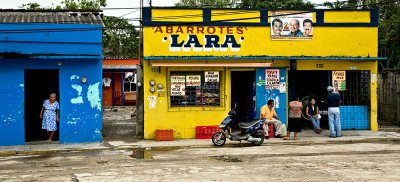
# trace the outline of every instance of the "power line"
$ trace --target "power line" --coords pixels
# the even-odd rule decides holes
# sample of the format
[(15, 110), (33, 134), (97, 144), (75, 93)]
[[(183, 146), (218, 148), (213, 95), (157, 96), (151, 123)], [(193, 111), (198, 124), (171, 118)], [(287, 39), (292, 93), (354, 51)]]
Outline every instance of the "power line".
[[(58, 32), (79, 31), (91, 31), (95, 30), (116, 29), (132, 29), (133, 25), (132, 26), (132, 27), (125, 28), (117, 27), (104, 27), (96, 28), (98, 27), (92, 28), (70, 28), (48, 29), (27, 29), (11, 30), (13, 29), (7, 30), (0, 30), (0, 33), (32, 33), (53, 32)], [(316, 10), (312, 11), (308, 11), (292, 13), (278, 15), (260, 16), (244, 18), (228, 19), (219, 20), (206, 22), (183, 22), (169, 23), (172, 25), (200, 24), (209, 23), (215, 23), (229, 21), (247, 20), (252, 19), (258, 19), (263, 17), (267, 18), (268, 17), (275, 17), (292, 15), (315, 12), (314, 11)], [(356, 6), (352, 7), (357, 7), (373, 5), (381, 5), (395, 3), (399, 1), (400, 1), (400, 0), (393, 0), (395, 1), (390, 1), (377, 3), (373, 3)], [(168, 16), (162, 18), (169, 18), (167, 19), (182, 17), (189, 17), (193, 15), (190, 15), (186, 16)], [(217, 13), (218, 16), (232, 14), (232, 12), (227, 12), (229, 13)], [(139, 21), (138, 17), (132, 19), (126, 19), (124, 20), (131, 21)], [(66, 22), (86, 22), (84, 21), (63, 21)], [(10, 23), (8, 24), (19, 25), (23, 25), (25, 24), (20, 24)], [(243, 9), (243, 13), (248, 13), (248, 11)], [(97, 22), (101, 22), (105, 20), (100, 20)], [(34, 23), (41, 23), (39, 22), (31, 22)], [(166, 26), (169, 24), (163, 24)], [(28, 22), (23, 22), (26, 23), (30, 23)], [(49, 23), (47, 22), (42, 22), (45, 23)], [(109, 20), (112, 21), (114, 20)]]

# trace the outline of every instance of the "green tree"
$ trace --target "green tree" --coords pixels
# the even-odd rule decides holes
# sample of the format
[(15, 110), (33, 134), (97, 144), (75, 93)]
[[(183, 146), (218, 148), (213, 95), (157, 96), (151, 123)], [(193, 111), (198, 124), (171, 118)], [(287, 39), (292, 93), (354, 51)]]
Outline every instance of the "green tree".
[(314, 4), (308, 1), (302, 0), (268, 0), (270, 1), (264, 0), (240, 0), (242, 1), (236, 0), (180, 0), (180, 2), (175, 4), (176, 6), (181, 7), (204, 7), (227, 8), (314, 8), (315, 6)]
[(232, 8), (237, 7), (237, 5), (236, 0), (180, 0), (180, 2), (176, 3), (175, 6), (180, 7), (206, 7), (223, 8)]
[[(121, 17), (105, 16), (103, 18), (105, 28), (103, 31), (103, 57), (124, 58), (133, 58), (138, 57), (139, 43), (139, 33), (132, 24), (131, 24), (125, 19)], [(63, 10), (89, 10), (98, 11), (102, 7), (106, 7), (106, 0), (62, 0), (62, 5), (58, 5), (54, 8), (42, 8), (40, 4), (36, 3), (30, 3), (24, 4), (19, 7), (31, 10), (50, 9)]]
[(23, 4), (20, 6), (18, 7), (21, 8), (29, 10), (37, 10), (42, 9), (41, 5), (37, 3), (26, 3), (28, 4)]
[(131, 24), (126, 20), (119, 17), (106, 16), (102, 19), (104, 19), (104, 23), (106, 27), (113, 27), (111, 28), (107, 28), (103, 33), (103, 57), (110, 57), (131, 58), (138, 57), (139, 43), (139, 33), (132, 24)]
[(388, 0), (363, 0), (359, 3), (354, 1), (348, 1), (344, 6), (340, 7), (327, 7), (332, 9), (347, 8), (356, 8), (369, 9), (371, 8), (378, 9), (379, 13), (378, 26), (378, 56), (383, 57), (388, 57), (387, 65), (383, 65), (384, 67), (395, 68), (400, 68), (400, 33), (400, 4), (398, 1)]
[(256, 0), (242, 0), (242, 3), (237, 7), (242, 8), (272, 8), (270, 9), (279, 8), (304, 8), (311, 9), (315, 8), (315, 5), (309, 1), (303, 0)]
[(322, 5), (330, 9), (340, 9), (345, 7), (346, 6), (346, 2), (344, 1), (340, 1), (338, 0), (334, 2), (324, 2)]
[(64, 0), (60, 3), (64, 4), (66, 10), (67, 9), (74, 10), (78, 9), (87, 10), (97, 10), (101, 8), (101, 7), (105, 7), (107, 5), (106, 0)]

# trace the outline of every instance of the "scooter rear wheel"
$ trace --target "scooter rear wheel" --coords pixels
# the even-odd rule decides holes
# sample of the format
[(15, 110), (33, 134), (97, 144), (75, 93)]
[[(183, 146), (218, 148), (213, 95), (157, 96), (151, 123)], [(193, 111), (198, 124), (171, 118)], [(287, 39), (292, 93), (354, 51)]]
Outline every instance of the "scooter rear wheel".
[(226, 137), (225, 133), (221, 132), (215, 132), (212, 136), (212, 141), (215, 146), (220, 146), (224, 145), (226, 141)]

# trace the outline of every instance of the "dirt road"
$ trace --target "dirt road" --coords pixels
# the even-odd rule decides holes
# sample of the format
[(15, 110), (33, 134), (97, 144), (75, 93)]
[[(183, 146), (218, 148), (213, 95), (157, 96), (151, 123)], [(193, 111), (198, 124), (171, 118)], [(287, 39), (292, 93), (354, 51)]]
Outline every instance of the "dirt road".
[(170, 148), (148, 149), (144, 151), (95, 151), (34, 155), (0, 156), (0, 181), (281, 181), (380, 181), (400, 181), (400, 145), (391, 143), (362, 143), (356, 144), (310, 145), (305, 146), (291, 145), (280, 145), (252, 147), (245, 145), (238, 145), (234, 147), (214, 148)]

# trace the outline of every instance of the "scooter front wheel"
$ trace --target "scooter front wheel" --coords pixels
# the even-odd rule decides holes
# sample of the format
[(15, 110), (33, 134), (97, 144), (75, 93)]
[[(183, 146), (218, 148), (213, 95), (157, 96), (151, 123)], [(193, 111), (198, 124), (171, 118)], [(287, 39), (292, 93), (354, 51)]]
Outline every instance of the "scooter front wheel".
[(262, 132), (264, 131), (261, 131), (255, 134), (256, 139), (257, 138), (260, 138), (260, 141), (254, 142), (252, 142), (252, 144), (258, 146), (263, 144), (264, 140), (264, 136)]
[(215, 132), (212, 136), (212, 141), (215, 146), (220, 146), (224, 145), (226, 141), (226, 137), (225, 133), (221, 132)]

